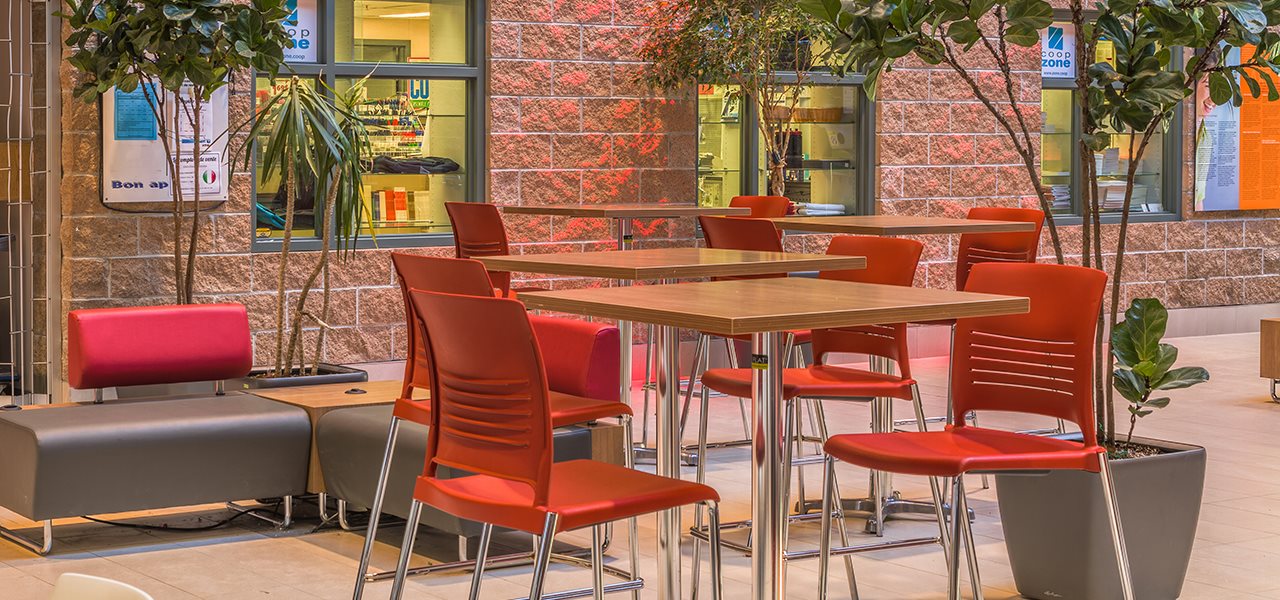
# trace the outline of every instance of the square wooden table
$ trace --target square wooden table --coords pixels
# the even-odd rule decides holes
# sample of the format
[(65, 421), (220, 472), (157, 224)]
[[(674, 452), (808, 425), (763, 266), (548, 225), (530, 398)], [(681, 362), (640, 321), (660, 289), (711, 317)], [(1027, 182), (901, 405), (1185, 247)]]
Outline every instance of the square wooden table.
[[(308, 493), (324, 493), (325, 489), (319, 461), (316, 440), (317, 423), (321, 417), (333, 410), (354, 407), (394, 403), (402, 391), (402, 381), (374, 381), (366, 382), (324, 384), (305, 386), (247, 390), (252, 394), (272, 400), (299, 407), (305, 410), (311, 422), (312, 436), (307, 485)], [(424, 399), (429, 397), (427, 390), (415, 390), (414, 397)], [(357, 389), (365, 393), (347, 393)]]
[[(784, 253), (700, 248), (657, 248), (615, 252), (579, 252), (476, 257), (489, 270), (530, 272), (555, 275), (595, 277), (619, 280), (629, 283), (638, 280), (671, 280), (720, 276), (779, 274), (795, 271), (864, 269), (866, 265), (865, 257), (818, 254)], [(632, 324), (630, 319), (619, 319), (620, 347), (620, 400), (631, 405), (632, 355)]]
[[(778, 278), (521, 293), (520, 297), (529, 308), (656, 324), (659, 365), (657, 473), (670, 477), (679, 477), (678, 387), (678, 331), (684, 327), (724, 335), (752, 334), (752, 349), (754, 430), (752, 437), (752, 545), (753, 599), (780, 600), (785, 592), (783, 557), (787, 507), (782, 505), (783, 490), (791, 483), (783, 479), (782, 360), (781, 341), (787, 330), (820, 328), (1026, 313), (1030, 310), (1028, 298), (803, 278)], [(681, 598), (681, 567), (679, 510), (660, 513), (658, 528), (658, 596), (664, 600)]]
[(743, 207), (720, 207), (685, 204), (652, 203), (648, 204), (575, 204), (520, 206), (506, 206), (502, 209), (505, 214), (560, 216), (591, 218), (607, 218), (616, 221), (617, 242), (619, 250), (629, 249), (633, 241), (632, 232), (632, 220), (638, 218), (662, 218), (693, 217), (705, 215), (722, 216), (745, 216), (750, 214), (750, 209)]
[(866, 215), (862, 216), (844, 216), (816, 217), (794, 216), (770, 219), (779, 229), (790, 231), (880, 236), (924, 235), (979, 233), (1031, 232), (1036, 226), (1028, 222), (1005, 221), (903, 215)]

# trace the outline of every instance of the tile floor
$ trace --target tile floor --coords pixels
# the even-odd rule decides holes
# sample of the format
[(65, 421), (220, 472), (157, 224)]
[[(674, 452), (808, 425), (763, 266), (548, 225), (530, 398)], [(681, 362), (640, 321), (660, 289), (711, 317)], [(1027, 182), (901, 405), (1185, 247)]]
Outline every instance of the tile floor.
[[(1139, 425), (1141, 434), (1203, 445), (1208, 448), (1209, 468), (1197, 544), (1182, 598), (1222, 600), (1280, 598), (1280, 442), (1280, 405), (1270, 403), (1266, 382), (1257, 377), (1257, 333), (1172, 340), (1182, 351), (1182, 364), (1207, 366), (1214, 380), (1191, 390), (1175, 392), (1172, 406)], [(282, 533), (245, 518), (226, 528), (202, 532), (157, 532), (70, 521), (57, 527), (55, 555), (40, 559), (8, 543), (0, 543), (0, 599), (47, 599), (56, 576), (69, 570), (133, 582), (159, 600), (349, 599), (361, 535), (327, 528), (316, 531), (315, 519)], [(943, 557), (936, 547), (921, 547), (856, 557), (860, 590), (864, 599), (926, 599), (946, 597)], [(986, 596), (992, 599), (1017, 598), (1009, 571), (993, 490), (972, 492), (970, 505), (978, 514), (975, 528)], [(749, 472), (744, 448), (714, 452), (708, 481), (722, 492), (727, 520), (748, 516)], [(468, 593), (466, 573), (418, 578), (409, 584), (405, 598), (454, 600)], [(919, 361), (916, 367), (929, 414), (939, 414), (944, 403), (945, 362), (936, 359)], [(492, 571), (484, 586), (484, 597), (518, 597), (527, 593), (528, 567)], [(206, 510), (162, 511), (144, 516), (137, 522), (192, 526), (227, 517), (227, 512), (206, 506)], [(749, 560), (726, 552), (726, 598), (743, 598), (749, 591)], [(811, 561), (791, 564), (787, 589), (792, 598), (814, 598), (817, 565)], [(866, 430), (866, 405), (828, 407), (828, 417), (834, 431)], [(456, 557), (456, 537), (423, 536), (417, 563)], [(740, 434), (735, 402), (718, 399), (713, 438)], [(401, 530), (391, 527), (381, 539), (374, 560), (376, 568), (392, 567)], [(554, 566), (550, 586), (588, 585), (590, 576), (583, 570)], [(895, 521), (890, 524), (890, 537), (930, 535), (935, 526), (927, 521)], [(641, 523), (643, 572), (653, 575), (653, 520)], [(897, 486), (907, 498), (928, 496), (924, 480), (899, 476)], [(857, 495), (866, 479), (864, 472), (841, 470), (844, 496)], [(800, 525), (793, 529), (793, 544), (815, 544), (817, 526)], [(983, 425), (1025, 427), (1036, 423), (992, 416)], [(842, 569), (833, 569), (832, 597), (846, 596)], [(370, 584), (365, 598), (387, 598), (388, 582)], [(610, 559), (622, 563), (625, 528), (621, 528)], [(26, 527), (32, 525), (0, 510), (1, 524)], [(584, 543), (581, 536), (565, 535), (565, 541)], [(808, 480), (812, 486), (819, 475), (814, 467)]]

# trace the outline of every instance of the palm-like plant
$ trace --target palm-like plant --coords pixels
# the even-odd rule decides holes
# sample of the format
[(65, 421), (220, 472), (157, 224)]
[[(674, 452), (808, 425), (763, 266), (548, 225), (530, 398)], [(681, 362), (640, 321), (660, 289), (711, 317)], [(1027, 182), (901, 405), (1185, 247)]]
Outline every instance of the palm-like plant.
[[(328, 322), (330, 305), (330, 260), (336, 238), (338, 259), (351, 255), (364, 215), (362, 200), (362, 164), (370, 154), (367, 131), (353, 107), (363, 101), (365, 79), (340, 92), (320, 82), (321, 89), (295, 75), (284, 82), (255, 115), (250, 134), (250, 140), (262, 140), (260, 174), (265, 178), (280, 176), (286, 191), (284, 223), (280, 262), (277, 277), (276, 322), (276, 344), (270, 377), (282, 377), (307, 372), (317, 374)], [(309, 273), (293, 306), (286, 308), (286, 285), (298, 192), (304, 182), (312, 182), (316, 199), (324, 199), (317, 205), (316, 228), (333, 225), (333, 235), (321, 235), (322, 245), (319, 259)], [(309, 369), (304, 356), (303, 327), (307, 320), (320, 327)], [(322, 299), (318, 314), (307, 310), (307, 300), (318, 279), (322, 279)], [(246, 164), (252, 160), (252, 154), (246, 153)]]

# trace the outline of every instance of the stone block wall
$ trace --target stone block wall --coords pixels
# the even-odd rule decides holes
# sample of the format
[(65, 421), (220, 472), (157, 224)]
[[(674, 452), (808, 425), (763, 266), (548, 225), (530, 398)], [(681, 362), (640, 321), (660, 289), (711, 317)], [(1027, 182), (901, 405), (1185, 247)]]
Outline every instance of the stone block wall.
[[(657, 95), (635, 84), (646, 0), (490, 0), (488, 200), (500, 204), (693, 201), (696, 196), (696, 140), (692, 94)], [(903, 60), (882, 82), (877, 107), (879, 209), (884, 213), (958, 216), (978, 205), (1036, 205), (1025, 171), (994, 120), (951, 71)], [(167, 236), (172, 221), (164, 214), (131, 214), (106, 209), (99, 200), (99, 112), (68, 95), (74, 74), (63, 64), (62, 309), (171, 302), (173, 284)], [(1158, 296), (1174, 307), (1280, 302), (1280, 213), (1194, 213), (1187, 198), (1182, 222), (1134, 224), (1124, 293)], [(200, 300), (242, 302), (249, 307), (259, 363), (265, 363), (274, 344), (273, 321), (278, 255), (250, 252), (252, 229), (250, 174), (235, 173), (231, 201), (213, 210), (205, 222), (197, 285)], [(334, 269), (333, 324), (323, 355), (331, 362), (365, 362), (404, 357), (403, 313), (387, 250), (364, 250)], [(613, 248), (615, 235), (605, 221), (546, 217), (512, 217), (507, 227), (517, 252), (549, 252)], [(929, 237), (918, 285), (952, 287), (955, 237)], [(1037, 49), (1018, 50), (1015, 93), (1034, 127), (1039, 125), (1040, 82)], [(639, 222), (634, 230), (641, 246), (697, 244), (691, 220)], [(525, 277), (521, 284), (555, 287), (598, 285), (596, 280)], [(824, 252), (826, 235), (787, 236), (790, 248)], [(252, 92), (246, 79), (234, 83), (235, 111), (249, 111)], [(291, 298), (313, 255), (303, 254), (287, 274)], [(1070, 260), (1079, 261), (1079, 227), (1061, 231)], [(995, 85), (995, 69), (979, 73), (983, 85)], [(449, 255), (452, 248), (428, 248), (415, 251)], [(1052, 256), (1046, 242), (1041, 256)]]

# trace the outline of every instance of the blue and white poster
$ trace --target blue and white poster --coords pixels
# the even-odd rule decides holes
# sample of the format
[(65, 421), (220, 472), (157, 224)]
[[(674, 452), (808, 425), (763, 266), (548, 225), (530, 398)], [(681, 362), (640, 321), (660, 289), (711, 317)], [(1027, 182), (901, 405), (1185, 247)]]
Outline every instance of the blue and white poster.
[(147, 98), (149, 85), (139, 85), (133, 92), (125, 92), (119, 89), (114, 89), (114, 140), (157, 140), (157, 123), (151, 104)]
[(1076, 77), (1075, 51), (1075, 38), (1074, 25), (1070, 23), (1053, 23), (1041, 32), (1042, 74), (1043, 78), (1067, 78), (1072, 79)]
[(318, 61), (316, 34), (317, 34), (317, 15), (316, 0), (287, 0), (286, 9), (292, 12), (284, 21), (286, 31), (294, 43), (294, 47), (285, 49), (284, 58), (286, 62), (313, 63)]

